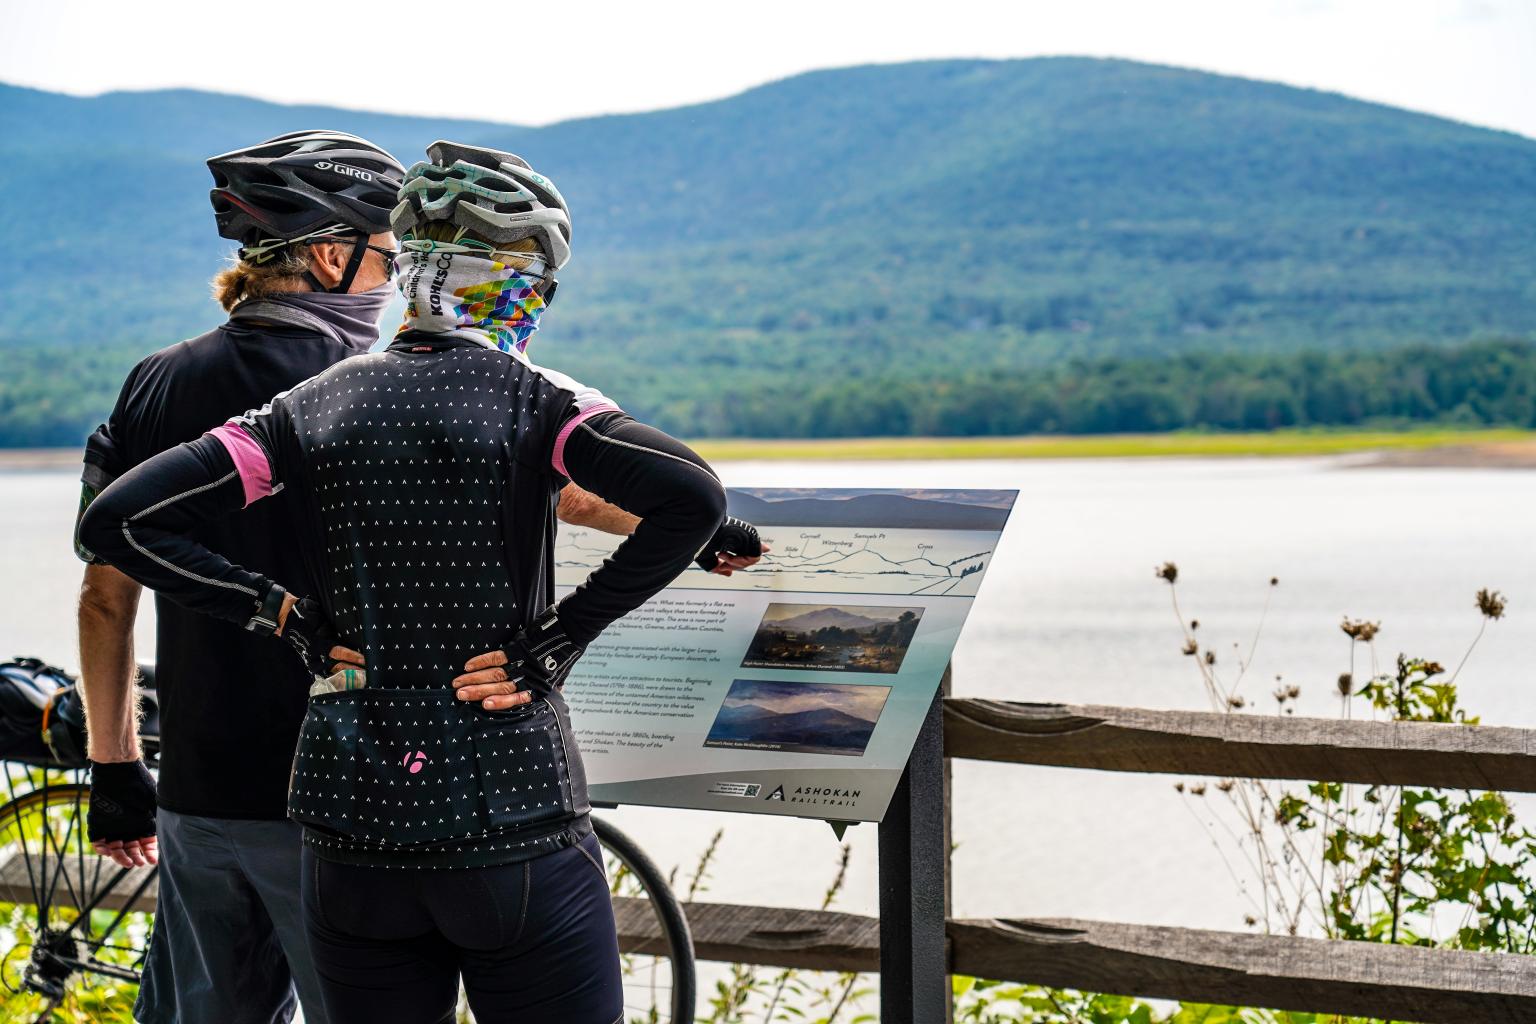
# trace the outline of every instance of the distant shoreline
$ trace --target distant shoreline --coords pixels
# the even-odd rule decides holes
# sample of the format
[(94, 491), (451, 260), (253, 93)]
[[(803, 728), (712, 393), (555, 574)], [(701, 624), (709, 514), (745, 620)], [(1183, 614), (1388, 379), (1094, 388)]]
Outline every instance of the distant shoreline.
[(1216, 434), (1206, 433), (948, 438), (781, 439), (777, 440), (731, 439), (693, 442), (702, 456), (717, 461), (818, 461), (990, 459), (1197, 458), (1303, 457), (1352, 455), (1351, 468), (1400, 467), (1536, 468), (1536, 431), (1427, 429), (1404, 431), (1322, 431), (1284, 430), (1275, 432)]
[(81, 465), (83, 449), (70, 447), (62, 448), (0, 448), (0, 470), (47, 470), (77, 467)]
[[(1427, 429), (1418, 431), (1287, 431), (1221, 434), (1191, 433), (1115, 435), (946, 438), (730, 439), (691, 442), (703, 456), (714, 461), (896, 461), (905, 460), (1149, 458), (1166, 457), (1232, 458), (1360, 455), (1351, 468), (1536, 468), (1536, 431)], [(0, 471), (73, 469), (81, 464), (81, 448), (0, 449)]]

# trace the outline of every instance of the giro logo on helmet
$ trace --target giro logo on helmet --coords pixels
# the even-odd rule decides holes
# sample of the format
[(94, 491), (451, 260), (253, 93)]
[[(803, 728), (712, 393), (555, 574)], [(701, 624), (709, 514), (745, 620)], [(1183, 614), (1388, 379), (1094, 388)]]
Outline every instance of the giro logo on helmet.
[(373, 175), (360, 169), (327, 161), (319, 161), (314, 164), (315, 169), (331, 171), (365, 181), (373, 181)]

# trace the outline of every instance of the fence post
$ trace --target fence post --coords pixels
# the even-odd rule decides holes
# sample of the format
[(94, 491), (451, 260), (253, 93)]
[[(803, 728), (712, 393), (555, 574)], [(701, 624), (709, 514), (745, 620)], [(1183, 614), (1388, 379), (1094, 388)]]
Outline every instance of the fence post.
[(881, 1024), (939, 1024), (950, 1020), (951, 1004), (945, 924), (949, 909), (949, 770), (943, 755), (942, 701), (950, 686), (949, 668), (928, 712), (885, 817), (878, 828), (879, 870)]

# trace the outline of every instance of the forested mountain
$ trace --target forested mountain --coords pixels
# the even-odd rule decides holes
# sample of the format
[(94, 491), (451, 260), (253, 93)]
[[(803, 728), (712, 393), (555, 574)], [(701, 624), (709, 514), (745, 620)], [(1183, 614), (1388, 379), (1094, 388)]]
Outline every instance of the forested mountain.
[[(1067, 376), (1105, 382), (1178, 353), (1207, 353), (1161, 375), (1198, 388), (1189, 368), (1293, 366), (1393, 366), (1370, 352), (1502, 338), (1524, 367), (1522, 339), (1536, 339), (1536, 141), (1309, 90), (1121, 61), (1051, 58), (1015, 61), (947, 61), (814, 72), (701, 106), (528, 128), (499, 124), (492, 100), (481, 122), (450, 121), (299, 107), (190, 91), (119, 93), (84, 100), (0, 85), (0, 346), (13, 362), (0, 387), (0, 443), (69, 443), (102, 417), (123, 370), (145, 352), (218, 321), (204, 283), (228, 248), (213, 234), (204, 157), (283, 131), (324, 125), (365, 134), (411, 163), (438, 136), (513, 148), (557, 180), (573, 207), (576, 255), (532, 355), (587, 379), (668, 428), (695, 435), (945, 432), (1083, 428), (1126, 416), (1023, 415)], [(1198, 405), (1187, 395), (1148, 418), (1158, 424), (1200, 425)], [(972, 399), (979, 384), (1003, 406), (982, 417)], [(1259, 401), (1260, 422), (1290, 418)], [(1475, 406), (1459, 398), (1427, 417)]]

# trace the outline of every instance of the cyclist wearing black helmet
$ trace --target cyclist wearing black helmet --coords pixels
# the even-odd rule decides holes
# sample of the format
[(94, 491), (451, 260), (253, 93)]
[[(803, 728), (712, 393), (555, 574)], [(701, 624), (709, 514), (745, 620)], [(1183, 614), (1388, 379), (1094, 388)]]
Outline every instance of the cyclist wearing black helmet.
[[(157, 600), (157, 683), (164, 721), (158, 792), (140, 757), (132, 714), (133, 626), (140, 586), (77, 543), (77, 553), (88, 562), (79, 605), (82, 673), (88, 708), (92, 786), (89, 832), (96, 849), (125, 865), (161, 861), (158, 912), (135, 1017), (151, 1024), (267, 1024), (291, 1019), (297, 997), (310, 1024), (326, 1021), (300, 915), (300, 831), (286, 819), (286, 787), (310, 680), (288, 655), (239, 627)], [(390, 298), (395, 243), (388, 219), (405, 171), (392, 155), (363, 139), (333, 131), (307, 130), (209, 159), (215, 186), (210, 194), (220, 235), (240, 244), (237, 261), (216, 276), (213, 291), (230, 318), (211, 332), (151, 354), (130, 371), (112, 414), (87, 442), (81, 512), (112, 481), (149, 459), (351, 356), (365, 352), (378, 339), (378, 323)], [(292, 499), (283, 495), (205, 528), (199, 537), (247, 566), (278, 576), (298, 571), (298, 557), (283, 540)], [(266, 700), (248, 700), (258, 686)]]
[[(761, 552), (755, 529), (725, 515), (725, 492), (707, 464), (684, 445), (632, 419), (596, 390), (529, 362), (523, 351), (554, 291), (554, 276), (569, 255), (570, 220), (555, 186), (512, 154), (438, 142), (408, 175), (393, 222), (403, 244), (400, 285), (408, 300), (406, 324), (386, 351), (344, 362), (132, 471), (100, 496), (84, 518), (81, 537), (134, 578), (179, 602), (289, 645), (316, 677), (333, 671), (344, 641), (365, 662), (366, 686), (313, 697), (294, 760), (289, 812), (305, 825), (304, 914), (333, 1024), (451, 1022), (460, 981), (481, 1024), (615, 1024), (624, 1011), (612, 905), (590, 823), (584, 771), (560, 687), (590, 641), (694, 563), (715, 572), (727, 556), (749, 561)], [(554, 603), (554, 509), (568, 479), (639, 517), (635, 532), (572, 594)], [(279, 492), (302, 495), (288, 542), (304, 557), (282, 577), (235, 563), (208, 538), (208, 525)], [(253, 688), (241, 700), (247, 709), (267, 696)]]

